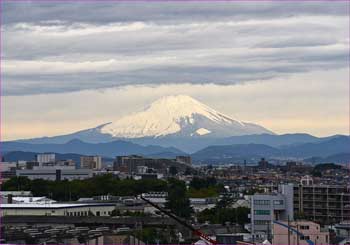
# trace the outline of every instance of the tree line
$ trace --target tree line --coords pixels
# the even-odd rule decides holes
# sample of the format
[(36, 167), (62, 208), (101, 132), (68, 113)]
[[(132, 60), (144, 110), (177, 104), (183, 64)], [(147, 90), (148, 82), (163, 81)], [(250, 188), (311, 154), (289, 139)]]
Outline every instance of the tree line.
[(167, 191), (167, 182), (163, 180), (153, 179), (140, 180), (128, 179), (120, 179), (108, 173), (107, 175), (97, 176), (88, 179), (67, 181), (69, 180), (53, 181), (41, 179), (30, 180), (30, 179), (21, 176), (12, 178), (1, 185), (1, 190), (6, 191), (16, 191), (18, 190), (31, 191), (34, 196), (46, 196), (58, 201), (73, 201), (82, 198), (104, 195), (125, 196), (134, 196), (142, 193), (154, 191), (158, 192)]

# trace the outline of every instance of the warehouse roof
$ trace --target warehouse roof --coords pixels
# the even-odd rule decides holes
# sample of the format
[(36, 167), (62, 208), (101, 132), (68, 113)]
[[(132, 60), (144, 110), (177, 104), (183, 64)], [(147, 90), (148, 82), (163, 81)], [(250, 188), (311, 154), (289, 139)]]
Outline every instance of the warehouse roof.
[(91, 203), (87, 204), (65, 203), (19, 203), (15, 204), (1, 204), (0, 207), (2, 209), (56, 209), (75, 208), (86, 207), (105, 206), (115, 206), (115, 204), (107, 203)]

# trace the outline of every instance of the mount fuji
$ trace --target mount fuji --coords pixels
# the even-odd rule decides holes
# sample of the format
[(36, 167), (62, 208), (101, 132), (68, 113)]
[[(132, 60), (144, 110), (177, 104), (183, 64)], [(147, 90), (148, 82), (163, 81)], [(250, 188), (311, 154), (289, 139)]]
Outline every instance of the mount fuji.
[(106, 125), (101, 128), (101, 133), (111, 135), (112, 137), (123, 138), (162, 137), (171, 135), (173, 136), (200, 137), (204, 136), (208, 137), (222, 137), (253, 134), (272, 133), (272, 132), (258, 125), (235, 120), (223, 114), (218, 112), (193, 98), (185, 95), (178, 95), (176, 96), (170, 96), (161, 98), (154, 102), (148, 107), (144, 111), (129, 115)]
[(140, 142), (153, 140), (157, 141), (161, 141), (165, 138), (221, 138), (233, 136), (260, 134), (275, 134), (269, 130), (256, 124), (239, 121), (231, 118), (217, 111), (189, 96), (185, 95), (170, 96), (163, 97), (150, 104), (145, 110), (125, 116), (113, 122), (106, 123), (90, 129), (80, 131), (70, 134), (59, 136), (38, 138), (25, 140), (21, 140), (21, 142), (32, 143), (65, 143), (74, 139), (78, 139), (86, 142), (95, 143), (107, 142), (118, 139), (123, 139)]
[[(65, 135), (4, 142), (2, 143), (3, 151), (21, 151), (44, 152), (56, 151), (60, 153), (98, 154), (111, 157), (117, 154), (137, 154), (157, 156), (171, 156), (195, 152), (211, 146), (223, 146), (248, 144), (248, 148), (244, 151), (249, 154), (251, 146), (256, 148), (256, 144), (264, 145), (278, 148), (282, 155), (289, 156), (296, 156), (300, 149), (295, 152), (293, 147), (306, 143), (310, 144), (319, 143), (337, 138), (342, 146), (348, 146), (347, 142), (342, 141), (342, 137), (338, 135), (321, 138), (306, 134), (292, 134), (276, 135), (271, 131), (259, 125), (234, 119), (215, 110), (191, 97), (184, 95), (162, 97), (152, 103), (142, 111), (125, 116), (117, 120), (100, 125), (96, 127)], [(324, 156), (315, 152), (309, 145), (311, 153), (304, 156)], [(332, 150), (331, 154), (348, 152), (343, 150), (339, 152)]]

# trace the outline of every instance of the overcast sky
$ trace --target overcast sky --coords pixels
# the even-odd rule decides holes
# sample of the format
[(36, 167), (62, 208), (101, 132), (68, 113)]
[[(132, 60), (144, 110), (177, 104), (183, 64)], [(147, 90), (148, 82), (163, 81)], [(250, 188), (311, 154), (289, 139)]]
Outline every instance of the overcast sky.
[(305, 132), (320, 136), (335, 134), (349, 134), (349, 2), (343, 2), (179, 2), (175, 3), (147, 2), (70, 3), (2, 2), (2, 136), (4, 140), (57, 135), (92, 127), (117, 119), (129, 113), (141, 110), (148, 104), (160, 97), (173, 94), (187, 94), (224, 113), (240, 120), (257, 123), (277, 133)]

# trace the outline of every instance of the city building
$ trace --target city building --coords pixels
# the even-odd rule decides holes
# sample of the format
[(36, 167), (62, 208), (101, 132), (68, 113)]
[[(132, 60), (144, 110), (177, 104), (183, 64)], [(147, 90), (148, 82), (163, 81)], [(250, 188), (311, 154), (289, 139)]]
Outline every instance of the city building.
[(7, 200), (9, 201), (6, 203), (11, 204), (11, 203), (15, 204), (23, 203), (30, 204), (43, 204), (54, 203), (57, 201), (48, 198), (46, 197), (21, 197), (15, 196), (10, 198), (10, 196)]
[(1, 191), (0, 194), (0, 202), (1, 204), (6, 203), (11, 203), (11, 200), (15, 197), (32, 197), (32, 193), (29, 191)]
[(316, 223), (309, 221), (294, 221), (290, 222), (282, 222), (274, 223), (272, 229), (272, 236), (273, 234), (272, 244), (277, 244), (300, 245), (309, 245), (311, 240), (312, 244), (322, 245), (326, 245), (330, 244), (329, 238), (330, 239), (328, 231), (322, 231), (320, 225)]
[(114, 171), (118, 171), (126, 173), (131, 174), (137, 173), (140, 169), (145, 169), (145, 167), (152, 169), (159, 173), (166, 174), (168, 173), (168, 169), (172, 166), (176, 167), (177, 171), (184, 171), (188, 167), (188, 163), (178, 162), (174, 159), (166, 159), (150, 158), (146, 158), (141, 156), (133, 155), (128, 156), (117, 156), (113, 166)]
[(295, 214), (299, 217), (317, 222), (323, 224), (332, 224), (341, 222), (349, 219), (350, 215), (350, 186), (342, 185), (344, 186), (336, 185), (326, 185), (314, 184), (311, 178), (303, 178), (300, 184), (294, 187), (294, 208)]
[(286, 221), (294, 219), (293, 206), (293, 185), (280, 185), (278, 192), (268, 193), (254, 194), (251, 198), (251, 212), (250, 216), (251, 220), (251, 232), (253, 236), (257, 239), (269, 239), (271, 236), (271, 232), (273, 221), (278, 220), (282, 220)]
[(23, 176), (28, 178), (32, 180), (36, 179), (55, 180), (59, 181), (60, 180), (64, 180), (85, 179), (90, 178), (94, 175), (93, 174), (92, 170), (88, 169), (74, 169), (67, 167), (63, 168), (53, 167), (44, 167), (40, 168), (31, 170), (17, 170), (16, 173), (17, 176)]
[(155, 173), (140, 173), (142, 174), (138, 174), (132, 175), (132, 178), (136, 180), (140, 180), (143, 179), (141, 180), (150, 179), (161, 179), (165, 176), (163, 174)]
[(1, 174), (1, 179), (3, 180), (8, 179), (17, 175), (15, 173), (19, 165), (18, 163), (14, 162), (0, 162), (0, 166), (1, 166), (0, 170)]
[(31, 216), (29, 215), (38, 216), (110, 216), (112, 212), (115, 208), (115, 204), (97, 203), (92, 204), (82, 203), (77, 204), (59, 203), (50, 203), (44, 204), (30, 203), (32, 204), (24, 203), (19, 203), (15, 204), (1, 204), (1, 216), (13, 215), (18, 216)]
[(270, 167), (268, 166), (270, 166), (268, 161), (265, 160), (265, 158), (261, 158), (261, 159), (258, 163), (258, 168), (261, 169), (266, 169)]
[(192, 160), (191, 156), (176, 156), (176, 161), (179, 162), (184, 163), (190, 165), (192, 164)]
[(41, 154), (37, 154), (36, 157), (36, 162), (38, 162), (40, 166), (41, 165), (44, 163), (48, 163), (55, 162), (56, 158), (55, 154), (53, 153), (43, 153)]
[(304, 176), (301, 178), (300, 183), (302, 185), (306, 185), (310, 186), (308, 185), (313, 185), (313, 180), (311, 176), (307, 175), (305, 176)]
[(286, 163), (286, 167), (287, 171), (295, 173), (304, 173), (304, 174), (312, 170), (312, 166), (310, 165), (306, 165), (301, 162), (290, 161)]
[(80, 159), (80, 166), (81, 168), (85, 168), (89, 169), (98, 170), (102, 169), (102, 160), (101, 156), (81, 156)]
[(25, 164), (25, 169), (29, 169), (27, 170), (32, 169), (35, 167), (38, 167), (39, 165), (40, 164), (36, 161), (27, 161)]

